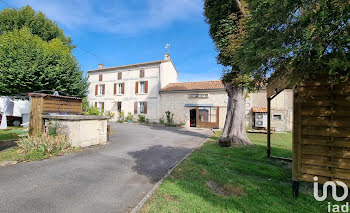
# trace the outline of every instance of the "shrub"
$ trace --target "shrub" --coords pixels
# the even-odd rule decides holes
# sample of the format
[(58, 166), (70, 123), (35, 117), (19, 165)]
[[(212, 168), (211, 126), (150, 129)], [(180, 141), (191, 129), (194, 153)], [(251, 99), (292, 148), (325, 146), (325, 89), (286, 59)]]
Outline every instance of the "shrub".
[(104, 113), (106, 114), (105, 115), (110, 117), (112, 120), (114, 118), (115, 114), (114, 112), (108, 111)]
[(102, 112), (96, 107), (88, 107), (84, 113), (86, 115), (95, 115), (102, 116)]
[(58, 131), (59, 125), (60, 124), (56, 121), (54, 120), (50, 120), (46, 122), (46, 131), (48, 135), (52, 136), (56, 136)]
[(168, 124), (174, 124), (174, 114), (169, 111), (167, 111), (165, 112), (167, 123)]
[(124, 111), (120, 111), (118, 114), (118, 118), (117, 122), (122, 123), (126, 121)]
[[(59, 153), (63, 152), (67, 149), (70, 148), (70, 144), (66, 136), (62, 135), (50, 136), (52, 135), (43, 135), (34, 137), (33, 136), (21, 138), (20, 139), (17, 143), (18, 147), (22, 149), (24, 152), (26, 156), (31, 156), (35, 158), (36, 160), (40, 155), (42, 159), (43, 158), (46, 158)], [(28, 158), (32, 158), (30, 157), (25, 157)], [(32, 160), (34, 159), (29, 159)]]
[(128, 112), (128, 116), (127, 114), (126, 119), (128, 121), (132, 121), (133, 120), (133, 116), (131, 112)]
[(161, 124), (165, 124), (164, 118), (162, 117), (160, 118), (159, 119), (159, 123)]
[(147, 118), (143, 115), (138, 115), (138, 121), (142, 123), (147, 123), (145, 122), (149, 119), (145, 119)]

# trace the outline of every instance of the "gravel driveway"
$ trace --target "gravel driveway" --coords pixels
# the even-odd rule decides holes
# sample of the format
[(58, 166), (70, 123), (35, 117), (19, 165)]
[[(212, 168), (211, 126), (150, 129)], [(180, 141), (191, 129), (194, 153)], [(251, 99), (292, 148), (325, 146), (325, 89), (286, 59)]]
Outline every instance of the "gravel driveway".
[(60, 213), (65, 212), (69, 213), (78, 212), (86, 213), (93, 212), (127, 212), (132, 209), (157, 182), (180, 160), (195, 147), (205, 140), (212, 132), (206, 129), (190, 129), (166, 127), (145, 126), (134, 124), (119, 124), (111, 123), (111, 141), (107, 145), (93, 148), (87, 148), (83, 152), (69, 154), (65, 156), (36, 162), (22, 163), (12, 166), (0, 168), (0, 212), (55, 212)]

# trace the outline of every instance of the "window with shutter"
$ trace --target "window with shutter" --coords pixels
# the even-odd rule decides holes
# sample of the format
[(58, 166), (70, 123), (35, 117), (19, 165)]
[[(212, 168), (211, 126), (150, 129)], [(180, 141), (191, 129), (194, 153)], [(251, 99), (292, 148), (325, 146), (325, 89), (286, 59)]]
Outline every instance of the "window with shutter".
[(95, 85), (95, 96), (99, 95), (98, 94), (98, 85)]
[(138, 102), (134, 102), (134, 114), (137, 114), (138, 108)]
[(141, 69), (140, 72), (140, 78), (143, 78), (145, 74), (145, 70), (143, 69)]
[(139, 93), (138, 92), (138, 82), (136, 82), (135, 87), (135, 94)]
[(118, 72), (118, 80), (122, 79), (122, 72)]
[(144, 92), (145, 94), (145, 82), (139, 82), (140, 90), (139, 88), (139, 93), (143, 94)]
[(105, 84), (103, 84), (102, 87), (102, 95), (105, 95)]
[(144, 87), (144, 93), (148, 93), (148, 81), (145, 81), (144, 84), (145, 84)]
[(144, 114), (147, 114), (147, 102), (144, 102)]
[(101, 73), (99, 76), (99, 81), (102, 81), (103, 79), (103, 77)]
[(125, 83), (122, 83), (122, 94), (126, 93), (125, 92)]
[(114, 83), (114, 96), (116, 93), (117, 85), (118, 84)]
[(117, 86), (117, 94), (123, 94), (123, 83), (118, 83)]

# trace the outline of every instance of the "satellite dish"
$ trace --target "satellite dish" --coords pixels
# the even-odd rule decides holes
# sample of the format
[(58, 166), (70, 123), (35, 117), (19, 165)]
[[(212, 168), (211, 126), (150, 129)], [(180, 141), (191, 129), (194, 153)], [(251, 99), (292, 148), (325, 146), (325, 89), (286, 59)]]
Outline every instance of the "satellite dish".
[(59, 95), (58, 91), (55, 91), (53, 95), (55, 96), (59, 96)]

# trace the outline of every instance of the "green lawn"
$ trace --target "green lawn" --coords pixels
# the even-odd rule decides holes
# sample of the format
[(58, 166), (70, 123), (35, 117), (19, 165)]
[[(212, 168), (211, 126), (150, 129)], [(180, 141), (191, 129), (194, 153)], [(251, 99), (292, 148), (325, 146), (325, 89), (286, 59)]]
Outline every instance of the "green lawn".
[(19, 135), (27, 134), (27, 132), (23, 130), (25, 129), (22, 127), (8, 127), (8, 129), (4, 130), (0, 130), (0, 141), (3, 140), (15, 139), (18, 138)]
[[(142, 208), (140, 212), (274, 212), (278, 213), (285, 212), (327, 212), (327, 202), (317, 202), (309, 191), (311, 189), (304, 189), (298, 199), (294, 199), (292, 195), (291, 178), (291, 167), (290, 163), (268, 159), (266, 157), (266, 134), (249, 134), (249, 137), (255, 146), (245, 147), (241, 147), (221, 148), (216, 141), (219, 134), (216, 134), (197, 151), (195, 152), (172, 172), (172, 173), (162, 184)], [(291, 133), (277, 133), (272, 135), (272, 152), (274, 156), (291, 157)]]

